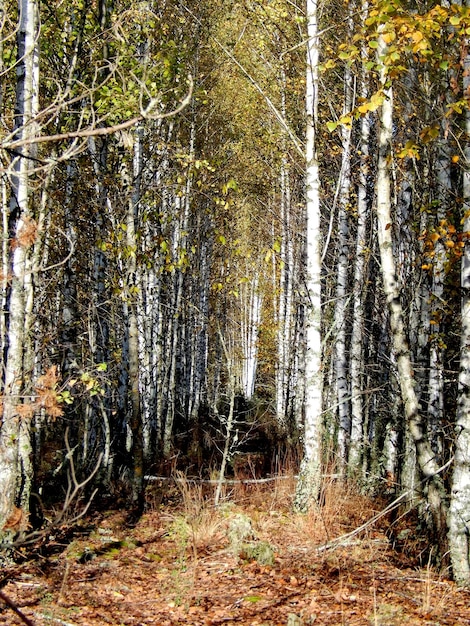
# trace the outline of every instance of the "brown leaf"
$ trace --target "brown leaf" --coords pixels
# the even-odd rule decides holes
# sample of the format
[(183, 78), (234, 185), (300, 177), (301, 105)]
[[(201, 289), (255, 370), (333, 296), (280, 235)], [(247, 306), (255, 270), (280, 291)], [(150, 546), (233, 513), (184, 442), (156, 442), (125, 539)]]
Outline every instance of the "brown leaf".
[(6, 521), (3, 527), (3, 531), (8, 530), (12, 530), (13, 532), (17, 532), (22, 530), (26, 530), (29, 526), (28, 515), (22, 508), (14, 507), (12, 512)]
[(23, 221), (22, 225), (20, 227), (16, 238), (12, 240), (11, 246), (13, 250), (21, 246), (21, 247), (28, 248), (32, 246), (36, 240), (38, 231), (38, 226), (36, 221), (28, 216), (26, 216)]
[(20, 404), (15, 406), (15, 410), (18, 416), (27, 419), (31, 419), (34, 415), (37, 408), (36, 404), (30, 403)]

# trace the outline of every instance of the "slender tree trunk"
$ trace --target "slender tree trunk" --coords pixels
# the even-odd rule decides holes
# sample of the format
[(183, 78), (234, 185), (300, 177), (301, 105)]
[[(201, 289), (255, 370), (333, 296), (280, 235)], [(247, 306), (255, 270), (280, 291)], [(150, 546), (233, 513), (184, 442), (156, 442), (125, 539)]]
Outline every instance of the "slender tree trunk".
[[(11, 252), (9, 273), (11, 277), (8, 301), (7, 346), (4, 367), (3, 412), (0, 435), (0, 529), (15, 505), (27, 508), (29, 496), (27, 492), (31, 482), (30, 467), (21, 467), (21, 459), (29, 457), (31, 451), (30, 440), (29, 420), (22, 417), (17, 407), (21, 405), (25, 379), (24, 356), (27, 297), (32, 297), (28, 286), (30, 278), (25, 275), (31, 268), (30, 254), (31, 236), (37, 228), (30, 211), (30, 172), (35, 154), (34, 146), (22, 147), (21, 155), (15, 158), (11, 180), (10, 221), (9, 229), (13, 236), (10, 246)], [(20, 0), (18, 5), (19, 19), (17, 38), (18, 44), (17, 85), (15, 119), (15, 139), (28, 139), (37, 133), (34, 117), (38, 106), (38, 7), (35, 0)]]
[[(170, 347), (168, 357), (169, 361), (168, 384), (168, 405), (163, 434), (163, 453), (166, 458), (170, 456), (174, 425), (177, 411), (181, 407), (179, 389), (178, 363), (181, 359), (181, 353), (182, 343), (181, 339), (182, 327), (182, 318), (184, 275), (182, 269), (178, 269), (171, 275), (172, 281), (172, 294), (171, 309), (172, 313), (169, 328)], [(175, 199), (175, 204), (181, 207), (181, 215), (174, 216), (175, 223), (173, 237), (173, 259), (176, 266), (180, 254), (186, 250), (189, 213), (189, 200), (186, 189), (184, 195), (179, 200)]]
[[(348, 460), (351, 430), (351, 416), (348, 357), (347, 348), (348, 306), (349, 266), (349, 228), (348, 207), (350, 199), (351, 175), (351, 130), (342, 126), (342, 161), (339, 186), (338, 235), (338, 251), (335, 314), (335, 331), (336, 335), (334, 360), (335, 366), (335, 377), (338, 411), (338, 466), (341, 473), (345, 470)], [(344, 113), (349, 112), (353, 105), (353, 79), (351, 70), (348, 66), (345, 71), (344, 82), (345, 95), (344, 104)]]
[[(370, 218), (370, 180), (370, 116), (365, 116), (361, 119), (360, 128), (360, 154), (359, 181), (357, 193), (357, 217), (353, 293), (350, 367), (351, 385), (351, 429), (348, 470), (351, 475), (358, 475), (361, 461), (364, 456), (363, 446), (367, 438), (364, 429), (364, 408), (363, 399), (364, 383), (366, 379), (364, 372), (364, 354), (363, 341), (365, 322), (365, 303), (367, 291), (368, 248), (367, 241), (367, 225)], [(369, 93), (366, 71), (362, 70), (360, 94), (366, 100)], [(362, 1), (363, 21), (368, 13), (368, 1)], [(362, 54), (364, 63), (368, 54), (363, 48)]]
[[(443, 235), (435, 243), (433, 263), (432, 290), (430, 307), (433, 312), (433, 318), (428, 321), (433, 324), (430, 328), (431, 335), (430, 342), (428, 396), (428, 428), (432, 447), (441, 463), (444, 459), (443, 425), (444, 421), (444, 359), (445, 353), (441, 334), (443, 330), (442, 321), (442, 314), (444, 306), (444, 284), (446, 273), (445, 267), (447, 256)], [(451, 194), (451, 146), (446, 138), (448, 120), (444, 118), (441, 130), (441, 135), (436, 147), (437, 151), (435, 166), (436, 170), (438, 208), (436, 218), (436, 230), (439, 234), (441, 227), (445, 230)]]
[(255, 390), (257, 363), (257, 339), (261, 313), (261, 297), (259, 291), (258, 280), (256, 276), (252, 283), (246, 283), (240, 286), (241, 290), (240, 296), (241, 302), (241, 315), (242, 319), (241, 324), (242, 357), (243, 361), (242, 368), (242, 387), (245, 397), (250, 400), (253, 397)]
[[(96, 195), (95, 246), (93, 251), (92, 292), (90, 299), (90, 321), (88, 325), (90, 351), (92, 356), (92, 366), (109, 362), (109, 306), (107, 282), (107, 274), (109, 269), (107, 255), (100, 244), (106, 225), (105, 217), (109, 210), (110, 203), (106, 175), (108, 156), (108, 138), (98, 138), (90, 137), (88, 141), (88, 147), (92, 162), (96, 180), (95, 185)], [(87, 460), (101, 429), (102, 412), (98, 402), (91, 398), (85, 409), (85, 418), (83, 432), (83, 459)]]
[(199, 256), (199, 277), (200, 283), (197, 296), (198, 306), (194, 315), (194, 338), (195, 342), (194, 351), (194, 362), (192, 367), (193, 375), (192, 409), (190, 415), (197, 421), (202, 401), (207, 400), (207, 380), (208, 350), (208, 331), (209, 309), (210, 277), (210, 260), (211, 244), (209, 238), (206, 233), (206, 218), (202, 218), (198, 217), (199, 229), (201, 241)]
[(306, 108), (306, 208), (307, 220), (306, 247), (307, 315), (305, 378), (304, 431), (304, 454), (298, 482), (294, 506), (301, 511), (307, 510), (310, 504), (318, 498), (321, 486), (321, 442), (323, 377), (322, 366), (321, 315), (321, 241), (320, 218), (320, 183), (316, 139), (319, 79), (319, 42), (316, 0), (307, 0), (307, 43)]
[[(276, 379), (276, 413), (280, 423), (292, 430), (291, 424), (288, 425), (289, 401), (291, 393), (292, 349), (294, 278), (294, 247), (292, 223), (291, 174), (289, 165), (287, 144), (288, 138), (284, 137), (283, 155), (280, 166), (281, 247), (280, 254), (281, 259), (279, 296), (278, 305), (278, 353)], [(287, 120), (286, 103), (286, 79), (284, 67), (282, 68), (280, 81), (281, 89), (281, 109), (283, 117)], [(273, 267), (273, 278), (276, 274)]]
[(129, 182), (133, 187), (128, 202), (126, 220), (126, 248), (128, 255), (126, 273), (126, 284), (128, 303), (128, 333), (129, 355), (128, 371), (129, 379), (130, 409), (129, 423), (132, 436), (131, 456), (133, 465), (132, 494), (133, 501), (137, 506), (139, 511), (143, 510), (143, 440), (139, 374), (140, 370), (139, 359), (138, 304), (138, 296), (139, 292), (137, 282), (137, 260), (138, 246), (137, 237), (138, 209), (141, 197), (141, 184), (143, 164), (142, 139), (143, 128), (137, 128), (134, 137), (134, 146), (132, 178)]
[[(219, 331), (220, 341), (225, 359), (226, 363), (228, 380), (227, 389), (229, 396), (229, 408), (228, 415), (224, 420), (224, 445), (222, 454), (221, 465), (215, 495), (215, 506), (219, 506), (223, 483), (225, 479), (225, 474), (233, 441), (233, 432), (235, 417), (235, 412), (234, 414), (236, 388), (235, 384), (234, 363), (221, 331)], [(215, 413), (218, 414), (217, 407), (215, 407)]]
[[(470, 243), (466, 241), (461, 263), (461, 287), (462, 291), (461, 306), (461, 322), (460, 367), (458, 393), (458, 402), (455, 428), (454, 461), (448, 522), (449, 529), (448, 534), (451, 564), (455, 581), (461, 586), (470, 587)], [(465, 163), (463, 175), (463, 232), (470, 232), (470, 141), (470, 111), (467, 107), (465, 115), (465, 128), (467, 135), (467, 142), (464, 149)], [(470, 57), (467, 40), (466, 53), (464, 58), (463, 77), (464, 93), (468, 93), (470, 86)]]

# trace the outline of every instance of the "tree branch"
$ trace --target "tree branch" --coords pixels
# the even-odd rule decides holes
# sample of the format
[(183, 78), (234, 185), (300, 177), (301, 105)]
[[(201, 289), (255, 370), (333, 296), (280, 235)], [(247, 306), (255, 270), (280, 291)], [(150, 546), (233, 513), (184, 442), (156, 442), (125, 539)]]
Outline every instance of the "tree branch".
[(109, 135), (132, 127), (145, 120), (160, 120), (175, 116), (181, 112), (188, 105), (192, 98), (194, 82), (191, 75), (188, 76), (189, 88), (188, 93), (177, 107), (169, 112), (161, 113), (152, 113), (153, 109), (157, 106), (158, 102), (156, 99), (152, 99), (146, 108), (141, 110), (140, 115), (115, 125), (108, 127), (94, 127), (60, 134), (32, 137), (3, 143), (1, 147), (6, 150), (16, 150), (17, 148), (35, 144), (57, 142), (66, 140)]

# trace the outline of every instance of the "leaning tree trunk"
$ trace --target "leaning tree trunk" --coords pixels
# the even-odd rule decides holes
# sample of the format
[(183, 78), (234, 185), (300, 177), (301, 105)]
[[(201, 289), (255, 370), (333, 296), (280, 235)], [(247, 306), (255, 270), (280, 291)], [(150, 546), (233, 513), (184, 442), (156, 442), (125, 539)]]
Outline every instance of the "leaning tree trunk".
[[(393, 254), (391, 196), (391, 176), (390, 169), (393, 126), (393, 99), (392, 88), (387, 85), (387, 72), (385, 66), (381, 65), (381, 82), (384, 98), (381, 111), (379, 135), (378, 139), (379, 151), (377, 170), (377, 226), (383, 286), (389, 310), (391, 334), (393, 349), (396, 360), (399, 383), (408, 429), (415, 444), (418, 464), (427, 488), (427, 497), (431, 512), (435, 531), (442, 543), (445, 527), (444, 516), (446, 508), (445, 491), (436, 460), (428, 439), (424, 422), (420, 409), (415, 389), (415, 380), (409, 347), (405, 329), (403, 308), (401, 302), (395, 259)], [(387, 50), (383, 37), (379, 34), (378, 59), (384, 58)]]

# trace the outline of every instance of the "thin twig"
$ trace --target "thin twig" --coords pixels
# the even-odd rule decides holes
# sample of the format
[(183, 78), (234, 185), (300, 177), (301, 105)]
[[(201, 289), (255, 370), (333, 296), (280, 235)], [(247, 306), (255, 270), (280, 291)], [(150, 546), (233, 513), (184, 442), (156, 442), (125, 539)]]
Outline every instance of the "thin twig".
[(25, 146), (33, 144), (56, 142), (66, 140), (89, 137), (104, 136), (116, 133), (134, 126), (145, 120), (160, 120), (175, 116), (185, 109), (191, 100), (193, 92), (193, 79), (189, 75), (188, 80), (189, 86), (188, 93), (177, 107), (169, 112), (159, 113), (151, 113), (157, 104), (152, 100), (145, 110), (141, 110), (140, 115), (115, 125), (108, 127), (93, 127), (85, 129), (52, 135), (38, 136), (3, 143), (2, 148), (8, 150), (13, 150)]
[(87, 502), (77, 514), (67, 518), (67, 514), (70, 510), (72, 505), (87, 484), (92, 480), (99, 470), (103, 456), (101, 452), (95, 466), (89, 475), (81, 482), (77, 479), (75, 466), (73, 458), (73, 453), (75, 448), (71, 448), (68, 437), (68, 427), (65, 433), (66, 458), (69, 462), (68, 483), (66, 494), (62, 508), (49, 525), (45, 528), (41, 530), (29, 533), (15, 541), (5, 544), (4, 548), (11, 549), (34, 543), (42, 537), (49, 535), (52, 529), (57, 527), (65, 521), (70, 524), (74, 524), (86, 515), (98, 489), (94, 489)]

